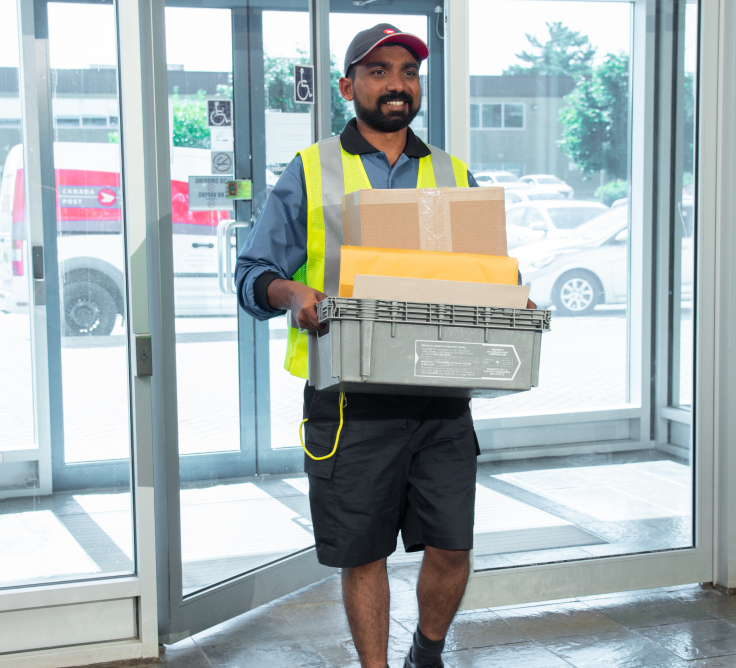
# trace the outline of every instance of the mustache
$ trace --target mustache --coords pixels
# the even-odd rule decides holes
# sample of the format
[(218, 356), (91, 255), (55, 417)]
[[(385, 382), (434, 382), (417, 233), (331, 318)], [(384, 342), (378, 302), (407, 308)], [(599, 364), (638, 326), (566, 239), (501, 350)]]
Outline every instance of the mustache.
[(404, 91), (393, 93), (383, 95), (378, 98), (376, 103), (378, 108), (382, 104), (393, 101), (398, 101), (407, 102), (412, 108), (414, 100), (413, 96), (408, 93)]

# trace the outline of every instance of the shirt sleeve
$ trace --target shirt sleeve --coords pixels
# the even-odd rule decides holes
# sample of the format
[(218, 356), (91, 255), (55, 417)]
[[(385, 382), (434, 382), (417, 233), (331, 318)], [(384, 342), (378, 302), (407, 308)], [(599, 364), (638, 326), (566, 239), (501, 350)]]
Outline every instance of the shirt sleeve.
[(476, 181), (474, 177), (471, 173), (472, 172), (468, 171), (468, 179), (469, 187), (479, 187), (479, 185)]
[(307, 206), (306, 187), (301, 157), (297, 156), (288, 166), (269, 195), (264, 208), (253, 228), (237, 259), (235, 271), (235, 279), (239, 304), (249, 314), (259, 320), (264, 320), (283, 314), (283, 310), (270, 309), (262, 296), (258, 300), (256, 281), (265, 273), (275, 274), (277, 278), (290, 279), (307, 260)]

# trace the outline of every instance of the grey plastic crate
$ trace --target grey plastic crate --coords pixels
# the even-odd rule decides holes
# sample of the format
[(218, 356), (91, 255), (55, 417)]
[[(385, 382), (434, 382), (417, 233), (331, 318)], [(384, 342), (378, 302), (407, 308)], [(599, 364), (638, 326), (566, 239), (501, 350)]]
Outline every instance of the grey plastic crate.
[(490, 398), (527, 390), (538, 385), (542, 333), (550, 329), (550, 311), (540, 310), (482, 307), (330, 297), (317, 304), (318, 318), (329, 326), (318, 334), (311, 331), (308, 339), (309, 383), (321, 390)]

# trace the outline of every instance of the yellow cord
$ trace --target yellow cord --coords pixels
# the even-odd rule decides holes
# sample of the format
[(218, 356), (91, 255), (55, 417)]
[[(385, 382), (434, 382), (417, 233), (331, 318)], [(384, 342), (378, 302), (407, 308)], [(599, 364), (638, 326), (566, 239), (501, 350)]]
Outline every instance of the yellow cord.
[(307, 449), (302, 436), (302, 428), (304, 423), (308, 421), (308, 419), (304, 419), (300, 424), (299, 429), (299, 433), (301, 444), (306, 454), (312, 459), (316, 461), (319, 461), (327, 459), (333, 456), (337, 449), (340, 435), (343, 425), (343, 416), (344, 392), (341, 391), (339, 400), (340, 402), (340, 421), (334, 446), (332, 450), (327, 456), (317, 457), (311, 454)]

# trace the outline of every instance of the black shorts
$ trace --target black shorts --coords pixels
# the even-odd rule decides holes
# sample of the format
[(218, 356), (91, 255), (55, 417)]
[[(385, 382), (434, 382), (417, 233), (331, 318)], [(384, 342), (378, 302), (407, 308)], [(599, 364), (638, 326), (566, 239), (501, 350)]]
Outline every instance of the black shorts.
[[(318, 559), (324, 565), (335, 567), (356, 567), (387, 557), (395, 551), (399, 530), (407, 552), (423, 550), (426, 545), (441, 549), (468, 550), (472, 548), (478, 443), (474, 431), (468, 399), (348, 393), (346, 397), (343, 425), (335, 455), (318, 462), (305, 455), (305, 471), (309, 477), (309, 495)], [(304, 404), (306, 448), (317, 457), (329, 454), (333, 450), (339, 423), (339, 393), (318, 391), (307, 385)]]

